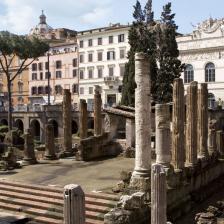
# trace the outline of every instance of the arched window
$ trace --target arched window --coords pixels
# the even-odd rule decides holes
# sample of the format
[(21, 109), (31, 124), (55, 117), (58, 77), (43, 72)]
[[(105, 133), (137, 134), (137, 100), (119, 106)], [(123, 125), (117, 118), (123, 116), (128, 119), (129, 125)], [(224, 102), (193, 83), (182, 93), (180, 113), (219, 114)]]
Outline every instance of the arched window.
[(55, 88), (55, 92), (56, 94), (60, 94), (61, 95), (63, 90), (61, 86), (60, 85), (56, 85)]
[(184, 71), (184, 83), (189, 83), (193, 81), (194, 81), (194, 73), (193, 66), (191, 64), (187, 64), (189, 65), (186, 65), (186, 67)]
[(205, 70), (205, 82), (215, 82), (215, 65), (212, 63), (208, 63), (207, 65), (206, 63)]

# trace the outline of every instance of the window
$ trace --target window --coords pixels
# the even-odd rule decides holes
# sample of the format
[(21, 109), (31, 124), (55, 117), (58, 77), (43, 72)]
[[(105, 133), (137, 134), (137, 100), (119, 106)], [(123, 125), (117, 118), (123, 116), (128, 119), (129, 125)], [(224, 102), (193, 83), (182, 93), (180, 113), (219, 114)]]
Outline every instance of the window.
[(80, 94), (84, 94), (84, 87), (80, 87)]
[(126, 54), (125, 49), (120, 49), (120, 59), (124, 59), (125, 57), (125, 52)]
[(208, 63), (205, 68), (205, 82), (215, 82), (215, 65), (212, 63)]
[(91, 79), (93, 78), (93, 69), (88, 69), (88, 78)]
[(107, 60), (115, 60), (115, 51), (108, 51), (107, 54)]
[(38, 63), (38, 67), (39, 71), (42, 71), (43, 69), (43, 64), (42, 63)]
[(93, 44), (93, 43), (92, 39), (89, 39), (88, 41), (88, 45), (90, 48)]
[(93, 94), (93, 87), (89, 87), (89, 94)]
[(49, 66), (48, 62), (45, 62), (45, 70), (48, 70)]
[(103, 59), (103, 52), (98, 52), (98, 61), (102, 61)]
[(43, 89), (44, 90), (42, 86), (39, 86), (38, 89), (38, 94), (43, 94), (44, 93)]
[[(45, 94), (46, 94), (50, 93), (51, 92), (51, 88), (50, 88), (47, 86), (45, 86)], [(50, 91), (49, 93), (49, 89)]]
[(109, 44), (112, 44), (113, 42), (113, 36), (109, 36)]
[(98, 45), (102, 45), (102, 38), (98, 38)]
[(114, 76), (114, 67), (109, 67), (109, 75), (110, 77)]
[(82, 54), (80, 54), (80, 63), (84, 63), (84, 55)]
[(55, 88), (55, 93), (58, 94), (62, 94), (63, 89), (62, 88), (60, 85), (56, 85)]
[(73, 84), (72, 89), (72, 93), (78, 93), (78, 84)]
[(77, 67), (78, 63), (77, 62), (77, 58), (76, 58), (74, 59), (73, 60), (73, 67)]
[(43, 80), (43, 72), (40, 72), (40, 80)]
[(37, 87), (32, 87), (31, 91), (32, 95), (33, 95), (37, 94)]
[(56, 69), (61, 69), (62, 65), (62, 63), (59, 59), (57, 62), (56, 60)]
[(32, 80), (37, 80), (37, 73), (32, 73)]
[(60, 71), (56, 71), (56, 79), (63, 77), (62, 76), (62, 72)]
[(80, 40), (80, 48), (83, 48), (84, 46), (84, 41), (82, 40)]
[(88, 62), (92, 62), (93, 60), (93, 55), (94, 54), (90, 53), (88, 55)]
[(123, 42), (124, 42), (124, 36), (125, 38), (124, 34), (120, 34), (119, 36), (118, 34), (118, 43)]
[(32, 71), (37, 71), (37, 64), (35, 63), (33, 64), (32, 65)]
[(73, 78), (77, 77), (77, 72), (78, 70), (77, 69), (73, 69)]
[(79, 76), (80, 79), (84, 79), (84, 70), (80, 70), (80, 75), (79, 73), (80, 78)]
[(189, 83), (193, 81), (194, 81), (194, 73), (193, 66), (189, 64), (187, 65), (186, 66), (186, 67), (184, 71), (184, 83)]
[[(48, 79), (48, 72), (45, 72), (45, 79)], [(49, 78), (51, 78), (51, 73), (49, 71)]]
[(98, 78), (102, 78), (103, 76), (103, 68), (99, 67), (98, 70)]
[(120, 66), (120, 76), (124, 76), (125, 70), (125, 65), (123, 64), (121, 65)]
[(21, 93), (23, 92), (23, 83), (22, 82), (18, 82), (18, 92)]

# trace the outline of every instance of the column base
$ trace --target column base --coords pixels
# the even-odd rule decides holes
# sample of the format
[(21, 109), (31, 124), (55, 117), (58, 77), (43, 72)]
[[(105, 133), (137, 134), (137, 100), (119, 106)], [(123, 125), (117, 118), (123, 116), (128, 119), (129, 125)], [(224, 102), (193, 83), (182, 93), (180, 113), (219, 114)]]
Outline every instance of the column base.
[(133, 189), (140, 191), (150, 191), (151, 189), (151, 178), (150, 171), (144, 172), (138, 171), (134, 171), (131, 178), (130, 184), (129, 186)]
[(38, 163), (36, 159), (28, 158), (27, 159), (23, 159), (22, 161), (22, 165), (24, 166), (37, 164)]
[(44, 158), (44, 160), (58, 160), (57, 156), (55, 155), (45, 155)]

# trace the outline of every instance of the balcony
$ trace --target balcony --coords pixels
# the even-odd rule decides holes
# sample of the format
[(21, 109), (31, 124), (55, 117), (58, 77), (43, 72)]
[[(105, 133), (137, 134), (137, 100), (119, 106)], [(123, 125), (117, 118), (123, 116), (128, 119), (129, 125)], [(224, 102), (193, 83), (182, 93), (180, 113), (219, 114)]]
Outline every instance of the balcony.
[(119, 78), (117, 77), (111, 76), (107, 76), (109, 77), (104, 77), (104, 81), (106, 85), (112, 85), (118, 82), (119, 80)]

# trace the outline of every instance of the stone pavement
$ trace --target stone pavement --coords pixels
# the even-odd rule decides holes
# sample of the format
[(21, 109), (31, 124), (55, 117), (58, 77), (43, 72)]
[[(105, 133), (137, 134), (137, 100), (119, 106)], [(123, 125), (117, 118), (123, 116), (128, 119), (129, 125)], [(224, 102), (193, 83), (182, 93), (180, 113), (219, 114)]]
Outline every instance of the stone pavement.
[(0, 172), (0, 178), (17, 181), (25, 183), (37, 184), (48, 185), (52, 185), (62, 187), (67, 184), (71, 184), (72, 183), (81, 185), (85, 192), (98, 191), (110, 191), (120, 179), (120, 172), (124, 170), (125, 171), (133, 171), (134, 167), (134, 159), (129, 158), (119, 157), (88, 162), (79, 161), (75, 161), (75, 158), (63, 159), (56, 161), (42, 161), (38, 164), (24, 167), (21, 169), (16, 169), (11, 171), (5, 172)]

